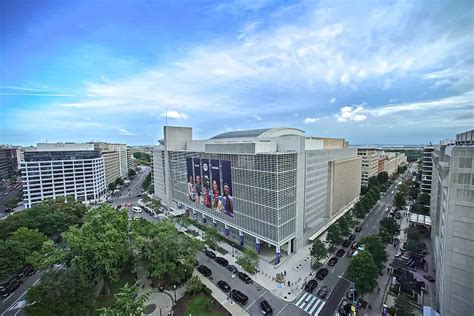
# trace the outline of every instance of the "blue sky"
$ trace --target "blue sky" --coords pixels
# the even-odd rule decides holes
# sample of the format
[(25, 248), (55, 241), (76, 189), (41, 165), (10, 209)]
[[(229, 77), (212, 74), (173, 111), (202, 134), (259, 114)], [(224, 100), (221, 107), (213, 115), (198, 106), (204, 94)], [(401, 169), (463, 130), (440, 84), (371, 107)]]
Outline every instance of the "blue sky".
[(472, 1), (269, 1), (265, 0), (207, 1), (68, 1), (0, 0), (0, 143), (27, 145), (38, 142), (103, 140), (131, 144), (156, 144), (161, 137), (167, 111), (168, 125), (193, 126), (195, 138), (207, 138), (224, 131), (277, 126), (298, 127), (311, 136), (344, 137), (352, 144), (417, 144), (449, 138), (474, 126), (474, 10)]

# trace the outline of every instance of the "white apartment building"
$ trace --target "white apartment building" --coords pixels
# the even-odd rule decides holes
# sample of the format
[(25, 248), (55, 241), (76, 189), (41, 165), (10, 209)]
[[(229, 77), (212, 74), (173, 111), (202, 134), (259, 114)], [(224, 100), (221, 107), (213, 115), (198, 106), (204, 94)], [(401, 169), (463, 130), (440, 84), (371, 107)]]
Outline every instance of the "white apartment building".
[(472, 315), (474, 310), (474, 189), (474, 130), (457, 135), (455, 143), (431, 147), (432, 163), (431, 203), (430, 212), (432, 223), (431, 233), (433, 246), (433, 253), (436, 275), (436, 296), (440, 315)]
[(22, 174), (24, 204), (27, 208), (46, 199), (64, 196), (73, 196), (76, 200), (85, 201), (97, 201), (106, 193), (105, 170), (104, 160), (100, 155), (98, 151), (94, 150), (94, 144), (82, 144), (62, 143), (48, 144), (38, 143), (36, 151), (25, 151), (24, 158), (20, 166)]
[(357, 153), (362, 159), (362, 166), (361, 185), (368, 186), (368, 179), (374, 176), (377, 176), (379, 172), (378, 171), (379, 155), (378, 151), (374, 148), (358, 148)]

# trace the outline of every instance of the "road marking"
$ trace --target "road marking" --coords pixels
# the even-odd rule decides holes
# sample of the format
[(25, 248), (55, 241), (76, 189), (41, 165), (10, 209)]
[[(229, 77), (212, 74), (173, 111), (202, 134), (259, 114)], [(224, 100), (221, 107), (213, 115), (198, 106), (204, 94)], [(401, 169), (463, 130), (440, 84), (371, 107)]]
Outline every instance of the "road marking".
[(313, 315), (318, 315), (318, 313), (322, 307), (323, 305), (324, 307), (324, 303), (325, 302), (322, 301), (318, 302), (318, 304), (316, 304), (312, 307), (308, 313), (311, 314), (312, 314), (315, 309), (318, 308), (318, 312), (317, 312)]
[(376, 227), (376, 225), (374, 225), (373, 224), (372, 229), (375, 229)]
[[(9, 309), (10, 308), (18, 302), (22, 297), (26, 295), (28, 289), (26, 289), (23, 294), (16, 299), (10, 306), (8, 309), (3, 312), (0, 316), (4, 316), (9, 310)], [(37, 278), (39, 279), (35, 281), (30, 287), (34, 286), (36, 284), (40, 281), (40, 278)]]
[(309, 293), (307, 292), (306, 291), (295, 305), (299, 305), (302, 301)]
[(287, 304), (277, 313), (277, 316), (280, 315), (281, 312), (286, 308), (289, 303), (285, 303)]
[(257, 299), (248, 306), (245, 310), (247, 310), (256, 302), (265, 294), (266, 294), (267, 291), (263, 292), (258, 298), (257, 296)]
[(312, 301), (308, 302), (307, 307), (303, 310), (307, 312), (308, 312), (311, 307), (313, 303), (317, 298), (315, 296), (310, 300)]
[(330, 273), (332, 274), (335, 270), (335, 266), (331, 271)]
[(317, 310), (314, 315), (319, 315), (319, 313), (322, 309), (324, 305), (324, 301), (323, 304), (321, 304)]

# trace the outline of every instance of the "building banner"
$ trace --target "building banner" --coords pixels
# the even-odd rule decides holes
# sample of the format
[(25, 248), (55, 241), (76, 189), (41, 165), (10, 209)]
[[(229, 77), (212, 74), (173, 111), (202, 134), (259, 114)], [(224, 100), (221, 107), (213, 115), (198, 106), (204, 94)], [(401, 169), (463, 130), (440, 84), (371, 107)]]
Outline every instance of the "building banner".
[(210, 170), (209, 159), (201, 159), (202, 175), (202, 189), (203, 193), (202, 198), (202, 203), (205, 207), (210, 208), (212, 204), (211, 199), (211, 189), (210, 174)]
[(220, 173), (219, 160), (211, 160), (211, 180), (212, 208), (213, 210), (218, 212), (222, 212), (223, 207), (222, 204), (221, 196), (220, 177)]
[(193, 158), (194, 174), (194, 184), (195, 198), (195, 202), (198, 206), (202, 204), (202, 190), (201, 167), (200, 158)]
[(188, 179), (187, 190), (188, 198), (192, 201), (194, 202), (195, 200), (194, 182), (193, 167), (193, 162), (192, 158), (188, 158), (186, 159), (187, 171), (187, 181)]
[(223, 182), (222, 204), (224, 209), (224, 213), (232, 217), (234, 213), (234, 203), (232, 195), (232, 187), (231, 166), (231, 162), (223, 160), (221, 162), (222, 184)]

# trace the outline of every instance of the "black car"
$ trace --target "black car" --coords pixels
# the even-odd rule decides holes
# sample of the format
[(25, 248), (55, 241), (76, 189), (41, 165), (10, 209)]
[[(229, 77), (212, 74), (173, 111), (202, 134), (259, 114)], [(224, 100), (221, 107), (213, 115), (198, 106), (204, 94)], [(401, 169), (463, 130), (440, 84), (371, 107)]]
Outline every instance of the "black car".
[(211, 275), (212, 273), (212, 271), (207, 267), (203, 265), (199, 265), (201, 266), (198, 266), (197, 270), (203, 274), (203, 275), (207, 277)]
[(329, 266), (333, 266), (338, 262), (338, 258), (334, 257), (330, 259), (328, 263)]
[(326, 277), (329, 272), (327, 268), (321, 268), (317, 273), (316, 275), (318, 279), (322, 280)]
[(269, 301), (263, 300), (260, 304), (262, 311), (264, 315), (271, 315), (273, 311), (271, 307), (268, 302)]
[(253, 282), (251, 278), (246, 274), (242, 272), (238, 272), (237, 275), (241, 280), (248, 284)]
[(216, 254), (213, 252), (209, 250), (205, 250), (204, 252), (206, 256), (207, 256), (212, 259), (215, 259), (216, 258)]
[(306, 284), (304, 288), (306, 292), (312, 293), (313, 292), (316, 287), (317, 289), (318, 283), (316, 280), (312, 279), (310, 280), (306, 283)]
[(232, 265), (228, 265), (227, 264), (226, 269), (229, 271), (234, 274), (238, 273), (238, 270), (236, 266)]
[(229, 285), (225, 281), (221, 280), (217, 282), (217, 286), (220, 288), (225, 292), (229, 292), (231, 289)]
[(328, 296), (330, 289), (328, 286), (323, 286), (318, 290), (317, 295), (318, 297), (322, 299), (326, 298)]
[(2, 283), (0, 286), (0, 296), (2, 297), (6, 297), (8, 296), (21, 285), (22, 282), (20, 277), (19, 276), (15, 276), (7, 281), (7, 282)]
[(345, 250), (343, 249), (339, 249), (336, 253), (337, 256), (340, 257), (344, 256), (345, 252)]
[(32, 265), (28, 265), (24, 266), (18, 275), (20, 277), (30, 276), (34, 274), (36, 271)]
[(363, 231), (362, 230), (362, 226), (357, 226), (355, 230), (357, 232)]
[(353, 241), (354, 240), (356, 236), (353, 234), (352, 234), (347, 238), (351, 241)]
[(246, 295), (239, 291), (235, 289), (234, 289), (232, 290), (231, 291), (231, 297), (236, 301), (244, 305), (247, 303), (248, 299), (248, 298)]
[(216, 257), (215, 260), (217, 263), (224, 267), (226, 267), (228, 264), (228, 260), (224, 259), (226, 258), (220, 257)]
[(351, 243), (351, 240), (347, 239), (342, 243), (343, 248), (344, 247), (349, 247)]

